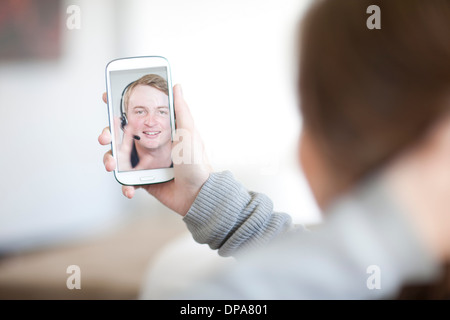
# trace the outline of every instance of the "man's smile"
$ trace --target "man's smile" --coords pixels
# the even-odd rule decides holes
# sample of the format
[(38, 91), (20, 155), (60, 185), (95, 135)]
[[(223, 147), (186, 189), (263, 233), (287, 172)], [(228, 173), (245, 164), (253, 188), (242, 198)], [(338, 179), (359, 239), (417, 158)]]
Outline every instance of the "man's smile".
[(143, 134), (148, 137), (150, 138), (154, 138), (158, 136), (160, 136), (158, 135), (162, 132), (160, 131), (143, 131)]

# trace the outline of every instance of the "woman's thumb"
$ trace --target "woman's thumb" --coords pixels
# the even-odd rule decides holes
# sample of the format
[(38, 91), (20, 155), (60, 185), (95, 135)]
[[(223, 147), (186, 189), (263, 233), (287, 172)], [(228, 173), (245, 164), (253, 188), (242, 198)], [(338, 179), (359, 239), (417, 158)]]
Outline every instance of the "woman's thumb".
[(177, 129), (180, 128), (192, 130), (194, 129), (194, 122), (191, 114), (187, 104), (184, 99), (182, 89), (180, 84), (176, 84), (173, 89), (174, 101), (175, 113), (175, 117), (177, 125)]

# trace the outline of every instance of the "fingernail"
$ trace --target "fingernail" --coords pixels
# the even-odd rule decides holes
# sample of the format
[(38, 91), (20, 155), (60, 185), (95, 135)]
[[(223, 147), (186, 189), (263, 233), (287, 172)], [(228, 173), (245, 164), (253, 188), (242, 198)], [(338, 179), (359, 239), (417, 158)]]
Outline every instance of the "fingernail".
[(182, 95), (180, 96), (183, 96), (183, 92), (181, 84), (178, 84), (180, 94)]

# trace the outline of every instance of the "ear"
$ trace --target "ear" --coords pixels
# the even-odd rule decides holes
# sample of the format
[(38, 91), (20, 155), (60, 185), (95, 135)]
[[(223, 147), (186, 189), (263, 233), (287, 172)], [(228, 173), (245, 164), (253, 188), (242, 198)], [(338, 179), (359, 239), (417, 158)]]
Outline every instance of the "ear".
[[(431, 145), (430, 146), (434, 147), (435, 151), (439, 153), (442, 157), (446, 158), (450, 156), (450, 111), (436, 123), (430, 131), (430, 141)], [(447, 167), (448, 165), (450, 169), (450, 162), (447, 162)]]
[(304, 147), (303, 143), (304, 135), (303, 128), (300, 132), (298, 139), (297, 150), (297, 160), (300, 167), (304, 170), (302, 160), (302, 152), (303, 152), (302, 148)]
[(298, 146), (298, 150), (297, 154), (298, 158), (298, 162), (302, 170), (310, 185), (311, 185), (311, 180), (315, 170), (315, 166), (320, 162), (316, 157), (316, 152), (315, 152), (313, 143), (311, 139), (310, 133), (303, 127), (299, 135)]
[[(446, 194), (450, 197), (450, 113), (442, 117), (431, 129), (428, 137), (427, 137), (423, 151), (430, 168), (430, 174), (434, 174), (435, 183), (438, 185), (435, 187), (442, 187), (446, 185), (447, 190)], [(443, 189), (442, 192), (446, 192)]]
[(298, 160), (304, 175), (307, 181), (311, 191), (318, 205), (323, 210), (325, 207), (335, 195), (334, 185), (332, 181), (332, 176), (327, 167), (325, 167), (323, 158), (319, 152), (313, 137), (308, 129), (303, 128), (299, 138), (298, 149)]

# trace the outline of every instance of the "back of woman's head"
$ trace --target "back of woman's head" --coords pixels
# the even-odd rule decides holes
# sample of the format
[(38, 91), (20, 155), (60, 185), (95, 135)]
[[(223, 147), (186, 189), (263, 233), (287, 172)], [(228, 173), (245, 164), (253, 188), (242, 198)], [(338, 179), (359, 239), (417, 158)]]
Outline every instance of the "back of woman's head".
[[(336, 172), (344, 179), (354, 181), (375, 170), (403, 149), (417, 141), (436, 120), (450, 107), (448, 97), (450, 85), (450, 0), (344, 0), (322, 0), (314, 2), (302, 24), (299, 81), (300, 100), (305, 129), (310, 132), (322, 153)], [(365, 12), (370, 5), (377, 5), (380, 9), (380, 29), (369, 29), (366, 24), (372, 13)]]

